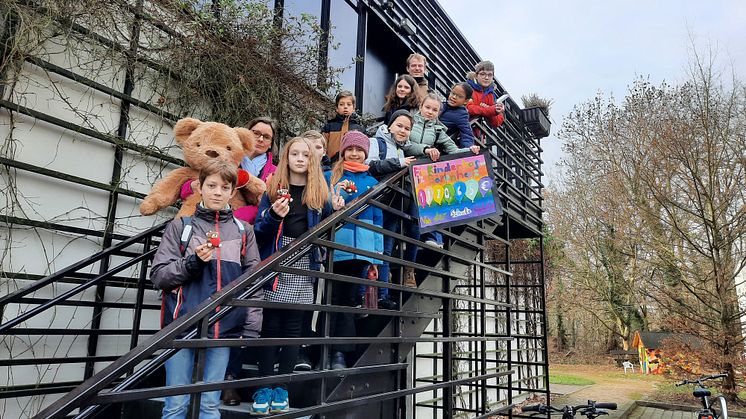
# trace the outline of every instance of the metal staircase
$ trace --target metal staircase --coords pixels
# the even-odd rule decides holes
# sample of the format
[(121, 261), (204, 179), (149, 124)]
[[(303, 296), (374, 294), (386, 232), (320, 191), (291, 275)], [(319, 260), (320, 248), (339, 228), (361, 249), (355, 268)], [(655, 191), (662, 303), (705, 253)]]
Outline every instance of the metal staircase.
[[(0, 333), (27, 337), (43, 334), (71, 336), (129, 336), (129, 352), (71, 358), (15, 356), (0, 360), (0, 366), (10, 369), (32, 365), (38, 370), (65, 365), (84, 365), (84, 380), (61, 382), (50, 380), (7, 388), (0, 392), (0, 398), (62, 395), (46, 406), (35, 417), (142, 417), (144, 401), (175, 394), (197, 394), (208, 390), (290, 384), (294, 410), (273, 417), (367, 418), (454, 417), (486, 418), (497, 414), (509, 414), (513, 404), (533, 393), (548, 393), (543, 275), (533, 278), (514, 278), (512, 263), (541, 265), (542, 259), (515, 261), (510, 251), (512, 241), (541, 238), (541, 205), (538, 143), (481, 127), (485, 135), (482, 145), (490, 149), (505, 215), (443, 230), (446, 243), (445, 249), (431, 248), (407, 236), (367, 225), (371, 229), (405, 243), (422, 246), (416, 264), (394, 256), (389, 258), (334, 243), (334, 230), (346, 223), (361, 223), (355, 217), (368, 206), (374, 205), (406, 222), (413, 218), (386, 200), (393, 196), (408, 198), (405, 170), (387, 179), (343, 210), (339, 211), (200, 305), (190, 315), (182, 317), (160, 331), (143, 328), (143, 314), (161, 308), (144, 300), (145, 292), (153, 292), (146, 273), (164, 227), (160, 225), (124, 240), (101, 252), (0, 299), (4, 322), (0, 327)], [(330, 370), (326, 364), (316, 371), (266, 377), (252, 377), (217, 383), (199, 383), (178, 387), (164, 387), (159, 371), (165, 360), (179, 348), (197, 348), (197, 369), (204, 363), (204, 349), (213, 346), (255, 346), (291, 344), (318, 345), (324, 361), (331, 344), (357, 344), (359, 356), (348, 369)], [(322, 329), (319, 337), (288, 339), (206, 339), (207, 327), (238, 305), (319, 311)], [(326, 248), (389, 259), (394, 280), (389, 284), (335, 274), (333, 263), (328, 263), (324, 272), (306, 272), (290, 266), (312, 243)], [(278, 272), (309, 274), (327, 281), (323, 304), (301, 305), (246, 300)], [(132, 310), (131, 329), (87, 329), (45, 328), (44, 314), (63, 306), (91, 307), (100, 311)], [(399, 302), (399, 310), (370, 309), (331, 305), (332, 282), (387, 287)], [(328, 317), (332, 313), (350, 313), (369, 316), (359, 322), (366, 325), (359, 337), (331, 337)], [(133, 302), (90, 301), (85, 291), (101, 286), (135, 289)], [(417, 268), (418, 289), (399, 285), (400, 272), (405, 265)], [(49, 288), (52, 298), (37, 298), (33, 293)], [(293, 386), (303, 386), (306, 391), (293, 399)], [(134, 268), (138, 274), (130, 277), (121, 273)], [(85, 273), (105, 265), (99, 274)]]

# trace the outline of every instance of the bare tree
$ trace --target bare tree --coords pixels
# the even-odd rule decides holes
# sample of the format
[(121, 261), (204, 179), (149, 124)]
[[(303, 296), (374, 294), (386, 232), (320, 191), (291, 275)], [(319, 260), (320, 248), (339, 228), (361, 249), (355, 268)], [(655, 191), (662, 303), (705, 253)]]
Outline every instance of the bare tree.
[[(567, 177), (562, 199), (577, 200), (576, 213), (562, 222), (579, 223), (564, 227), (566, 243), (573, 248), (574, 263), (585, 263), (588, 273), (576, 268), (576, 281), (589, 281), (605, 268), (606, 278), (595, 278), (594, 284), (606, 284), (611, 294), (604, 300), (608, 307), (614, 306), (615, 293), (621, 304), (630, 303), (626, 293), (632, 290), (645, 292), (650, 301), (636, 308), (643, 311), (655, 308), (660, 328), (694, 334), (718, 353), (715, 367), (729, 374), (723, 390), (733, 401), (736, 397), (735, 370), (743, 354), (742, 310), (739, 306), (735, 280), (746, 264), (746, 200), (744, 183), (746, 164), (746, 92), (742, 83), (733, 76), (726, 78), (715, 68), (713, 54), (704, 59), (694, 53), (686, 82), (676, 86), (662, 84), (656, 87), (644, 78), (636, 80), (619, 106), (600, 97), (578, 108), (570, 115), (562, 133), (567, 141)], [(619, 274), (629, 288), (614, 288)]]

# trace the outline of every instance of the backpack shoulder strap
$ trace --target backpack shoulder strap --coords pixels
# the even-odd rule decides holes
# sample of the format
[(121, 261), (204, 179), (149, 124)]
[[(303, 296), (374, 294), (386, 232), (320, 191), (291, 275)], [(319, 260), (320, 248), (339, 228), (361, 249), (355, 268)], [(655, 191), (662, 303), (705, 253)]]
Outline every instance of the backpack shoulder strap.
[(384, 139), (380, 138), (381, 137), (376, 137), (377, 141), (378, 141), (379, 151), (379, 160), (384, 160), (386, 156), (387, 152), (387, 145)]
[(240, 220), (235, 217), (233, 217), (234, 222), (237, 226), (241, 234), (241, 238), (242, 242), (241, 247), (241, 256), (245, 256), (246, 253), (247, 235), (246, 229), (244, 225)]
[(180, 239), (180, 251), (182, 256), (184, 256), (192, 235), (193, 234), (192, 217), (186, 216), (181, 218), (183, 227), (182, 232)]

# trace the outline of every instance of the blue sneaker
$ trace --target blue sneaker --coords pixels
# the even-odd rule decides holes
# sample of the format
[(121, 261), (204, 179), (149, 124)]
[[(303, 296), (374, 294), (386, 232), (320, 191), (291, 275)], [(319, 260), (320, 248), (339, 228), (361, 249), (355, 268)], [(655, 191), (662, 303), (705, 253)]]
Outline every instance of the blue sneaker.
[(273, 390), (273, 395), (272, 400), (270, 406), (270, 413), (280, 413), (289, 411), (289, 403), (288, 394), (287, 390), (281, 387), (278, 387)]
[(254, 415), (268, 415), (270, 412), (270, 405), (272, 401), (273, 397), (273, 390), (270, 388), (261, 388), (254, 393), (253, 398), (253, 402), (251, 408), (250, 413)]

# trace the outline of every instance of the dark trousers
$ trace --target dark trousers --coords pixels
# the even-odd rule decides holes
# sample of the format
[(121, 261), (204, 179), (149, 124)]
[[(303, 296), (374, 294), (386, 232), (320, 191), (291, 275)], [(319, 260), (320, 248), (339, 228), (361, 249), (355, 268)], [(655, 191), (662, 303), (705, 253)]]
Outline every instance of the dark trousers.
[[(332, 286), (332, 304), (336, 305), (353, 307), (357, 305), (359, 290), (358, 285), (343, 282), (333, 281)], [(356, 336), (356, 332), (354, 315), (350, 313), (331, 313), (331, 326), (330, 335), (333, 337), (351, 337)], [(333, 268), (334, 273), (351, 277), (364, 278), (367, 273), (367, 267), (370, 263), (363, 260), (349, 260), (334, 263)], [(355, 344), (336, 344), (332, 346), (332, 351), (351, 352), (355, 350)]]
[(231, 347), (230, 352), (228, 365), (226, 371), (226, 377), (231, 375), (234, 379), (239, 378), (242, 368), (244, 358), (244, 354), (247, 348), (237, 347)]
[[(262, 338), (295, 338), (301, 336), (301, 328), (303, 317), (303, 311), (293, 310), (284, 310), (265, 308), (263, 312), (263, 321), (261, 335)], [(295, 345), (291, 346), (271, 346), (259, 347), (259, 376), (265, 376), (274, 375), (274, 361), (278, 348), (281, 349), (280, 353), (278, 374), (285, 374), (293, 372), (298, 353), (299, 346)]]

